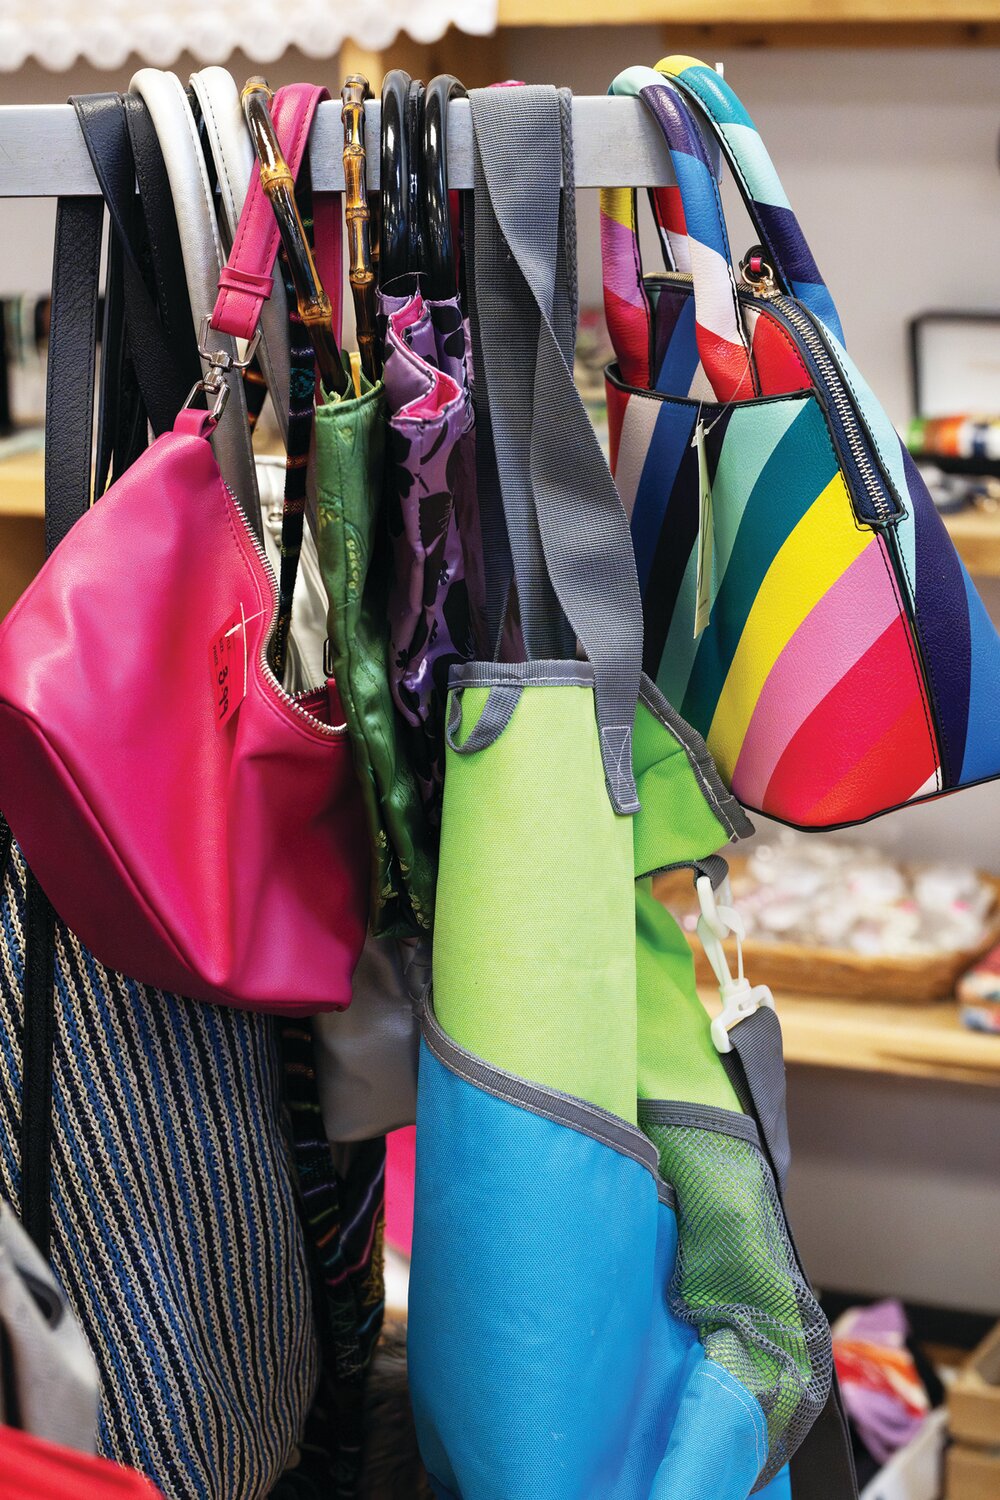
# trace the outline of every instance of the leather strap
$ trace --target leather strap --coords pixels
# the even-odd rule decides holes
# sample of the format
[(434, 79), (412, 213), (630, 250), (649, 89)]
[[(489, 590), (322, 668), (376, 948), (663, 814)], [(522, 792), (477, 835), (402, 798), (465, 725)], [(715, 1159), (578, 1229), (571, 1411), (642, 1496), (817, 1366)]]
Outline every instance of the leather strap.
[(51, 552), (90, 505), (90, 471), (100, 256), (104, 207), (102, 198), (77, 198), (58, 201), (46, 396), (45, 503), (46, 551)]
[(150, 114), (142, 99), (134, 94), (121, 95), (143, 211), (149, 254), (148, 280), (179, 371), (184, 395), (200, 377), (200, 364), (195, 337), (179, 232), (164, 159)]
[[(212, 66), (192, 74), (189, 82), (200, 105), (203, 125), (215, 166), (225, 236), (230, 246), (235, 238), (242, 210), (250, 185), (255, 155), (243, 116), (238, 88), (231, 74), (224, 67)], [(261, 308), (260, 321), (262, 336), (258, 354), (267, 388), (273, 395), (273, 408), (284, 438), (287, 418), (289, 384), (288, 317), (287, 298), (282, 278), (277, 277), (270, 296)]]
[[(201, 319), (211, 313), (224, 260), (215, 214), (215, 206), (195, 123), (184, 89), (175, 75), (147, 67), (135, 73), (129, 90), (142, 96), (150, 112), (166, 166), (179, 231), (195, 334), (200, 332)], [(236, 496), (252, 529), (261, 537), (262, 526), (243, 380), (234, 375), (229, 382), (229, 399), (211, 441), (224, 479)], [(238, 358), (236, 341), (221, 333), (213, 334), (213, 345)]]
[[(90, 465), (100, 261), (104, 206), (101, 198), (60, 199), (57, 208), (46, 403), (45, 481), (46, 485), (46, 551), (50, 553), (90, 504)], [(27, 880), (22, 1066), (21, 1173), (21, 1219), (39, 1250), (48, 1259), (51, 1234), (51, 1157), (52, 1057), (55, 1017), (54, 974), (55, 915), (44, 893), (29, 870)]]
[[(263, 307), (271, 292), (280, 236), (277, 223), (261, 184), (259, 164), (255, 161), (228, 262), (219, 277), (219, 289), (212, 316), (212, 328), (249, 340), (257, 330)], [(328, 90), (300, 83), (278, 90), (273, 102), (272, 115), (281, 148), (294, 176), (298, 175), (306, 150), (315, 113), (321, 100), (329, 97)], [(315, 205), (317, 268), (336, 309), (340, 307), (340, 218), (335, 198), (331, 204), (330, 195), (317, 195)]]
[[(758, 393), (751, 349), (744, 325), (734, 271), (725, 216), (709, 148), (684, 96), (652, 69), (633, 66), (617, 76), (611, 87), (612, 94), (639, 97), (665, 136), (676, 178), (682, 212), (679, 217), (688, 237), (695, 303), (695, 331), (700, 359), (719, 403), (751, 398)], [(634, 276), (642, 277), (637, 245), (632, 263)], [(631, 261), (623, 254), (620, 274), (624, 274)]]
[(98, 434), (95, 460), (94, 495), (102, 495), (109, 484), (121, 476), (142, 451), (147, 439), (147, 417), (131, 360), (125, 326), (125, 295), (123, 283), (123, 252), (116, 236), (112, 234), (108, 248), (101, 349), (98, 407)]
[(715, 70), (689, 56), (677, 55), (660, 60), (656, 70), (669, 79), (694, 103), (718, 141), (730, 165), (749, 214), (767, 250), (777, 274), (790, 292), (800, 299), (843, 344), (842, 326), (833, 299), (820, 273), (765, 146), (749, 114), (725, 79)]
[(135, 171), (124, 105), (118, 93), (106, 93), (71, 98), (110, 214), (114, 236), (117, 243), (128, 311), (125, 326), (132, 362), (151, 424), (157, 435), (169, 429), (190, 388), (178, 366), (174, 350), (162, 326), (156, 304), (150, 294), (140, 262), (145, 236), (143, 205), (137, 197)]
[[(165, 397), (178, 406), (200, 375), (178, 233), (162, 155), (150, 117), (142, 100), (134, 95), (117, 95), (127, 130), (127, 139), (119, 136), (116, 142), (123, 158), (128, 156), (138, 184), (142, 214), (135, 212), (134, 190), (120, 201), (121, 212), (134, 221), (134, 255), (165, 332), (180, 378)], [(126, 328), (129, 298), (124, 281), (124, 255), (120, 233), (110, 235), (104, 299), (104, 326), (101, 339), (100, 388), (94, 485), (95, 499), (124, 474), (147, 445), (147, 415), (139, 387)], [(101, 131), (88, 132), (91, 100), (79, 100), (88, 147), (94, 155), (101, 152)], [(155, 361), (150, 378), (162, 389), (156, 339), (151, 350)], [(144, 297), (137, 310), (132, 296), (131, 318), (142, 317)]]

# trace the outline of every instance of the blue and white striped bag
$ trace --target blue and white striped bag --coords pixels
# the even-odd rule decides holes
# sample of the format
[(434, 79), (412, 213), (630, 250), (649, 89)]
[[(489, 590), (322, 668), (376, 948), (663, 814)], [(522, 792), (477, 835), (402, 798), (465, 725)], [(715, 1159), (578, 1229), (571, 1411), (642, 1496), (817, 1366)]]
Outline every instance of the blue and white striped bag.
[[(318, 1371), (309, 1280), (280, 1117), (280, 1066), (269, 1017), (199, 1004), (150, 989), (102, 967), (57, 919), (54, 944), (50, 1175), (50, 1260), (101, 1368), (99, 1452), (151, 1475), (170, 1500), (255, 1500), (268, 1494), (297, 1453)], [(27, 876), (21, 854), (0, 821), (0, 1190), (30, 1222), (22, 1192)]]

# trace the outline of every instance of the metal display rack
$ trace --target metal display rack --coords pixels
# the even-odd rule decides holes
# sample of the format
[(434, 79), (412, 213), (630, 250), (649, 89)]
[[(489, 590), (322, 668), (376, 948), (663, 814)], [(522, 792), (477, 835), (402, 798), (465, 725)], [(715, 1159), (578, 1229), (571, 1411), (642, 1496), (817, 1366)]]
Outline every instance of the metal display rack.
[[(0, 197), (49, 197), (98, 195), (99, 189), (73, 109), (70, 105), (0, 106)], [(667, 150), (656, 125), (639, 99), (581, 95), (573, 99), (575, 177), (578, 188), (595, 188), (620, 185), (628, 163), (627, 178), (637, 187), (673, 185), (674, 179)], [(311, 143), (313, 183), (319, 191), (343, 191), (341, 104), (331, 100), (320, 105)], [(448, 134), (449, 183), (455, 190), (473, 187), (472, 127), (468, 100), (455, 100), (449, 105)], [(366, 105), (366, 133), (370, 141), (380, 140), (380, 103), (374, 100)], [(379, 151), (371, 150), (367, 160), (369, 187), (379, 186)]]

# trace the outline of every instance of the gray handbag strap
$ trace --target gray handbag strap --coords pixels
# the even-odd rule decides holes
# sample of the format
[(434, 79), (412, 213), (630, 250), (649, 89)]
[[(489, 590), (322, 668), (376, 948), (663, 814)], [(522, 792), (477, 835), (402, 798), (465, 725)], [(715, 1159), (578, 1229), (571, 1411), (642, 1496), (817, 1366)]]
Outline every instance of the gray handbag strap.
[(777, 1012), (765, 1006), (746, 1017), (728, 1032), (733, 1051), (723, 1055), (723, 1063), (738, 1094), (748, 1093), (749, 1098), (742, 1100), (756, 1116), (779, 1187), (784, 1192), (791, 1158), (786, 1109), (786, 1086), (781, 1027)]
[(477, 408), (487, 407), (528, 658), (573, 657), (577, 640), (593, 669), (602, 759), (610, 798), (617, 812), (630, 813), (639, 808), (632, 767), (632, 729), (639, 689), (642, 647), (641, 603), (628, 520), (572, 376), (575, 317), (575, 267), (570, 273), (566, 226), (575, 213), (568, 111), (552, 86), (472, 90), (475, 185), (473, 314), (478, 324)]

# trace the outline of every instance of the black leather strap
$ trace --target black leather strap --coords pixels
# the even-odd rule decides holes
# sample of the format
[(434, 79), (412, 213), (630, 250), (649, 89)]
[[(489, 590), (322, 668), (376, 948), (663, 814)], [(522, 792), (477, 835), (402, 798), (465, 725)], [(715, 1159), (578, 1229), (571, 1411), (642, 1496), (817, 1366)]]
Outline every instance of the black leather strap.
[[(98, 405), (98, 435), (94, 467), (94, 496), (104, 493), (111, 478), (115, 455), (126, 446), (122, 431), (128, 421), (127, 412), (133, 410), (138, 421), (142, 405), (128, 353), (125, 329), (122, 254), (119, 242), (113, 235), (108, 248), (101, 347)], [(114, 477), (122, 470), (119, 466)]]
[(139, 190), (149, 249), (148, 281), (155, 298), (163, 327), (169, 339), (184, 389), (184, 395), (201, 376), (201, 365), (194, 334), (191, 307), (176, 214), (162, 151), (150, 113), (141, 95), (129, 93), (121, 96)]
[[(51, 552), (89, 507), (99, 275), (104, 204), (100, 198), (60, 199), (57, 209), (46, 400), (45, 505), (46, 551)], [(21, 1173), (21, 1220), (42, 1254), (48, 1259), (51, 1228), (51, 1168), (52, 1054), (55, 1020), (54, 971), (55, 916), (48, 899), (29, 870), (27, 880), (22, 1066)]]
[(57, 210), (46, 398), (45, 499), (46, 548), (50, 553), (89, 506), (99, 274), (104, 204), (101, 198), (60, 199)]
[[(190, 314), (176, 293), (180, 250), (175, 221), (171, 240), (166, 174), (153, 132), (154, 152), (137, 113), (130, 133), (121, 97), (108, 95), (73, 100), (114, 226), (109, 256), (102, 341), (102, 383), (98, 418), (96, 494), (102, 493), (112, 464), (117, 477), (144, 446), (147, 408), (157, 431), (170, 427), (189, 389), (173, 355), (164, 324), (175, 318), (179, 328), (190, 329)], [(46, 403), (46, 549), (50, 553), (89, 507), (101, 249), (105, 199), (61, 199), (57, 208)], [(48, 1258), (51, 1233), (51, 1155), (52, 1065), (55, 1024), (54, 976), (56, 917), (47, 897), (29, 870), (27, 877), (21, 1140), (21, 1218), (40, 1251)], [(133, 165), (133, 134), (140, 143), (141, 168)], [(142, 201), (135, 193), (135, 172), (146, 189)], [(146, 239), (143, 215), (148, 211), (152, 234)], [(147, 277), (159, 290), (154, 301)]]
[(88, 150), (110, 214), (113, 230), (121, 248), (128, 345), (136, 377), (153, 430), (158, 434), (170, 429), (193, 381), (185, 381), (146, 279), (151, 259), (144, 217), (145, 206), (136, 194), (136, 170), (123, 100), (115, 93), (72, 97)]

